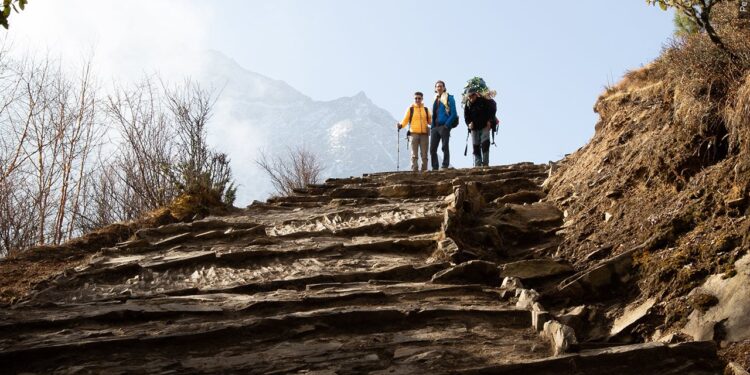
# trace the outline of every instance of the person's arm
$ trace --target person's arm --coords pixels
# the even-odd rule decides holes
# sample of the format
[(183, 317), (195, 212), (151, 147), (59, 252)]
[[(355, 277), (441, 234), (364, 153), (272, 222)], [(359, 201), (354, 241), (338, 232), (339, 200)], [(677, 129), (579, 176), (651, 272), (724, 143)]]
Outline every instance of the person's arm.
[(448, 95), (448, 100), (450, 115), (446, 122), (446, 124), (452, 124), (455, 120), (457, 116), (458, 116), (454, 97), (452, 95)]
[(430, 114), (429, 108), (428, 110), (426, 106), (425, 107), (427, 114), (427, 124), (428, 126), (432, 125), (432, 120), (433, 116), (431, 112)]
[(405, 115), (403, 119), (399, 124), (398, 122), (398, 129), (400, 129), (406, 127), (408, 124), (409, 119), (410, 111), (411, 110), (407, 109)]
[(472, 124), (473, 118), (472, 120), (471, 112), (468, 105), (465, 105), (464, 108), (464, 119), (466, 124), (470, 131), (471, 129), (472, 131)]

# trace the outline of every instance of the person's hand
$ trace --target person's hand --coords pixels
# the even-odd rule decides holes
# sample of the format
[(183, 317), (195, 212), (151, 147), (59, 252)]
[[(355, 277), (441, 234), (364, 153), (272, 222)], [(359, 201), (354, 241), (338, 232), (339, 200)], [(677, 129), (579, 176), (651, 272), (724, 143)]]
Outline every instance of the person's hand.
[(471, 130), (473, 130), (473, 122), (468, 124), (468, 128)]
[(403, 126), (399, 123), (397, 123), (397, 128), (399, 131), (402, 127)]

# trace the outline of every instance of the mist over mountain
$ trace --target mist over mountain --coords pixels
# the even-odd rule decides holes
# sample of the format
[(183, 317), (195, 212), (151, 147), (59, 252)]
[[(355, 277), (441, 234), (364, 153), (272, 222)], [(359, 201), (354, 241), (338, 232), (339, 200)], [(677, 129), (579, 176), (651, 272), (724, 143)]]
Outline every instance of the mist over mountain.
[[(201, 72), (194, 77), (203, 85), (215, 89), (219, 94), (209, 132), (209, 140), (216, 148), (230, 156), (236, 181), (239, 185), (237, 206), (248, 204), (254, 199), (263, 200), (274, 192), (269, 179), (254, 162), (263, 152), (270, 156), (284, 154), (289, 147), (304, 146), (321, 158), (325, 168), (323, 178), (357, 176), (368, 172), (395, 170), (397, 154), (397, 133), (394, 125), (397, 121), (390, 113), (374, 104), (364, 92), (330, 101), (316, 101), (298, 91), (283, 81), (272, 79), (245, 69), (223, 54), (213, 51), (203, 57)], [(405, 167), (408, 162), (407, 151), (403, 138), (401, 144), (401, 168)]]

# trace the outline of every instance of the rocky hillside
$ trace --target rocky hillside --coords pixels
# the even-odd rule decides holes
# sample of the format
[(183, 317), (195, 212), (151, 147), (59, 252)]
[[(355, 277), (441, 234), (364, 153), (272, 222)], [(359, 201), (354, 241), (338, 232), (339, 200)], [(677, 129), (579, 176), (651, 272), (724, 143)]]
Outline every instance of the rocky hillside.
[(603, 295), (578, 295), (573, 299), (624, 309), (640, 308), (637, 323), (621, 340), (632, 341), (714, 340), (722, 347), (727, 358), (741, 362), (746, 369), (750, 364), (750, 238), (748, 234), (750, 228), (748, 190), (750, 186), (750, 27), (734, 19), (735, 6), (720, 9), (716, 17), (720, 32), (734, 56), (721, 51), (701, 34), (673, 42), (656, 61), (641, 69), (631, 72), (620, 82), (601, 95), (594, 108), (600, 117), (595, 134), (588, 144), (559, 162), (547, 186), (551, 199), (565, 214), (562, 245), (554, 254), (574, 262), (577, 269), (594, 269), (605, 258), (624, 256), (632, 260), (632, 271)]
[[(101, 248), (78, 265), (48, 280), (0, 312), (0, 367), (6, 373), (236, 373), (515, 374), (520, 372), (538, 374), (718, 374), (723, 370), (713, 342), (633, 344), (579, 341), (586, 336), (579, 326), (595, 310), (584, 307), (551, 311), (541, 303), (540, 295), (555, 288), (566, 277), (578, 277), (569, 263), (544, 256), (548, 249), (558, 247), (562, 213), (549, 203), (538, 201), (545, 196), (540, 187), (549, 166), (522, 164), (512, 166), (412, 174), (407, 172), (369, 175), (361, 178), (335, 179), (226, 215), (138, 230), (128, 241)], [(632, 322), (618, 322), (618, 327), (629, 328)]]

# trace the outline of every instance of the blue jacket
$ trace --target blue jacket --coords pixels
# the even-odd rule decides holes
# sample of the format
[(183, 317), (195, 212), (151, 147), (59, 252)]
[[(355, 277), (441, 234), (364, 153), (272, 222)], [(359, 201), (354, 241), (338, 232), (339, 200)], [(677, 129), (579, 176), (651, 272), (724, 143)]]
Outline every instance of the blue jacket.
[(448, 97), (448, 102), (450, 110), (450, 115), (446, 113), (446, 109), (443, 103), (437, 98), (433, 104), (433, 127), (438, 126), (445, 126), (456, 120), (457, 115), (458, 116), (456, 108), (455, 100), (453, 96), (449, 94)]

